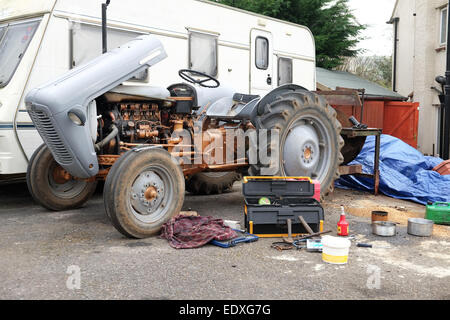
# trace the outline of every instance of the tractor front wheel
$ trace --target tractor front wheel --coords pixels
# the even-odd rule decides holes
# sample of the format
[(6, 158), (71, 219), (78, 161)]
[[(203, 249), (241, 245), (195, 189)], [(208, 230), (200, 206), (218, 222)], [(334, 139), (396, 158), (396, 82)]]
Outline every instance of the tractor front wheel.
[(107, 215), (116, 229), (125, 236), (131, 238), (146, 238), (157, 234), (165, 223), (180, 212), (184, 202), (185, 184), (183, 173), (180, 167), (166, 150), (155, 148), (141, 150), (131, 150), (121, 157), (112, 167), (107, 177), (104, 188), (104, 202)]
[(90, 182), (76, 179), (71, 176), (56, 162), (47, 146), (43, 145), (35, 151), (29, 163), (27, 173), (27, 185), (30, 193), (35, 201), (47, 209), (55, 211), (61, 211), (79, 208), (85, 204), (96, 190), (97, 181)]

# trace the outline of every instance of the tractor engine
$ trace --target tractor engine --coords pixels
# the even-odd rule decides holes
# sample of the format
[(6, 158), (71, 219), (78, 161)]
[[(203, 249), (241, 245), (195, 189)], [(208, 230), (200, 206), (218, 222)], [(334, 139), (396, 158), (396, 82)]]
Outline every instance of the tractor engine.
[(162, 128), (161, 123), (161, 112), (157, 103), (152, 103), (123, 103), (118, 106), (117, 110), (114, 111), (116, 120), (115, 122), (119, 130), (119, 134), (121, 141), (151, 143), (153, 144), (160, 143), (159, 133)]
[(119, 154), (121, 148), (126, 149), (141, 144), (167, 144), (171, 141), (172, 133), (177, 130), (183, 129), (187, 129), (192, 133), (191, 120), (191, 115), (174, 114), (174, 109), (172, 104), (162, 101), (128, 101), (117, 103), (101, 103), (98, 122), (98, 136), (97, 141), (102, 141), (111, 131), (112, 124), (116, 127), (118, 131), (116, 137), (109, 142), (103, 151), (107, 153)]

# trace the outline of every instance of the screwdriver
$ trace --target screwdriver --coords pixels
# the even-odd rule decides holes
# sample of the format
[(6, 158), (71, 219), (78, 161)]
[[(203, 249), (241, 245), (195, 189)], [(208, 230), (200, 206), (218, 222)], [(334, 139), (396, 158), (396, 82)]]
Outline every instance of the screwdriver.
[[(359, 243), (358, 242), (357, 247), (364, 248), (374, 248), (372, 244), (363, 243)], [(388, 247), (384, 246), (386, 247), (375, 247), (375, 249), (380, 248), (385, 249), (389, 249), (392, 247)]]

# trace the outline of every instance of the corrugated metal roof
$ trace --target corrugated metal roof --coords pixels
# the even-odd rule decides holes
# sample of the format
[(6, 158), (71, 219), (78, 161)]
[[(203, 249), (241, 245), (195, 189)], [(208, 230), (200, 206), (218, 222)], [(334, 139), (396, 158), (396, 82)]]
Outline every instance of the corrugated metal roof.
[(322, 85), (332, 90), (336, 90), (336, 87), (339, 87), (355, 89), (364, 89), (367, 91), (365, 93), (366, 97), (373, 97), (386, 98), (394, 100), (407, 100), (407, 98), (399, 94), (372, 82), (350, 73), (342, 71), (333, 71), (321, 68), (317, 68), (317, 82)]

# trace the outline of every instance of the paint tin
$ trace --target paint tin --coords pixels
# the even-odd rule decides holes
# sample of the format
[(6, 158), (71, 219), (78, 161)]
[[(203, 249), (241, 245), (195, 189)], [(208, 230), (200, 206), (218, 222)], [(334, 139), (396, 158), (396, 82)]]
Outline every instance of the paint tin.
[(372, 211), (372, 223), (375, 222), (379, 221), (386, 222), (388, 221), (388, 212), (384, 211)]
[(327, 263), (340, 265), (347, 264), (348, 260), (349, 251), (351, 244), (350, 240), (342, 238), (339, 238), (331, 236), (324, 236), (322, 239), (322, 243), (323, 247), (322, 256), (323, 261)]

